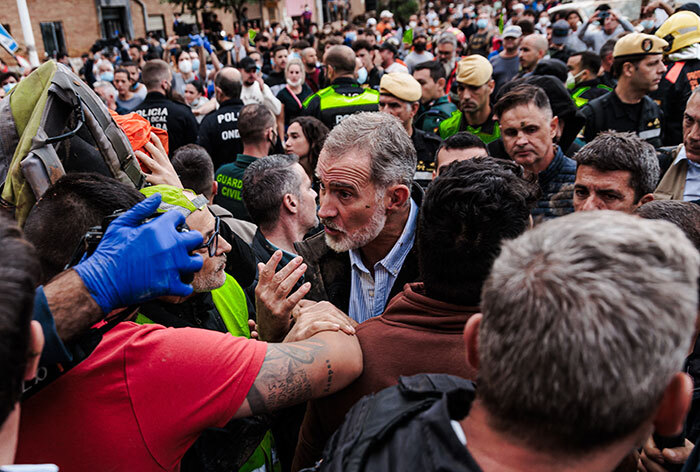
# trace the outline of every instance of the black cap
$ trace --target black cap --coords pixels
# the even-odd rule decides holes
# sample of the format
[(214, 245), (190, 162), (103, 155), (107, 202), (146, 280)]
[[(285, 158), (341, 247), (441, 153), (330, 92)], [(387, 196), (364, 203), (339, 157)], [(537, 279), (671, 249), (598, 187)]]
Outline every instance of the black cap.
[(245, 71), (250, 71), (254, 69), (257, 69), (257, 65), (253, 59), (251, 57), (247, 56), (240, 60), (238, 64), (238, 68)]
[(394, 55), (398, 54), (398, 48), (391, 42), (387, 40), (380, 45), (379, 50), (390, 50)]
[(607, 4), (601, 4), (594, 10), (597, 11), (607, 11), (611, 10), (611, 7)]

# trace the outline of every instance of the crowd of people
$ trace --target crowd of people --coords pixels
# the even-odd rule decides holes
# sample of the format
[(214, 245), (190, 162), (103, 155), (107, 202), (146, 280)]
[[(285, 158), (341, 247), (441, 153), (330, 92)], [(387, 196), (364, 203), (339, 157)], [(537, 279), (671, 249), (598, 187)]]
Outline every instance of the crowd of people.
[[(587, 11), (554, 1), (429, 2), (404, 19), (388, 10), (353, 16), (346, 1), (329, 2), (333, 22), (314, 24), (308, 5), (299, 20), (263, 25), (242, 21), (229, 36), (219, 30), (193, 34), (176, 24), (177, 37), (100, 41), (79, 62), (63, 54), (55, 59), (91, 87), (119, 125), (141, 126), (147, 143), (132, 144), (148, 183), (142, 189), (92, 168), (75, 168), (51, 182), (25, 216), (14, 221), (10, 204), (0, 223), (0, 471), (16, 471), (11, 464), (34, 464), (30, 470), (241, 471), (662, 471), (700, 471), (700, 401), (700, 305), (700, 6), (654, 0), (626, 15), (603, 2)], [(30, 71), (5, 68), (0, 78), (6, 111)]]

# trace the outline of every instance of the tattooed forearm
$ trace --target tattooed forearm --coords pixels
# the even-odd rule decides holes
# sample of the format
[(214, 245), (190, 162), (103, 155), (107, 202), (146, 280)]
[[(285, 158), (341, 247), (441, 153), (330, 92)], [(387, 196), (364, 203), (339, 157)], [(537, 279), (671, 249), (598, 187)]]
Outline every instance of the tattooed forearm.
[(329, 359), (326, 359), (327, 377), (326, 385), (323, 391), (325, 393), (329, 393), (331, 389), (332, 384), (333, 372), (330, 361)]
[[(316, 359), (319, 353), (325, 350), (326, 346), (324, 342), (318, 341), (308, 341), (292, 344), (268, 344), (267, 351), (262, 367), (246, 398), (254, 415), (263, 414), (308, 400), (312, 397), (312, 386), (309, 369), (313, 369), (315, 363), (322, 361)], [(329, 369), (329, 376), (333, 374)]]

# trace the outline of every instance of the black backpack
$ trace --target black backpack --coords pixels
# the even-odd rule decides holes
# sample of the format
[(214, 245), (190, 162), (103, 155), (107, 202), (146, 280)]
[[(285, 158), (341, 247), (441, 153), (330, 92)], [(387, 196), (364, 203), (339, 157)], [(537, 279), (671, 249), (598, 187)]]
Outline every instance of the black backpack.
[[(306, 471), (360, 472), (366, 469), (370, 455), (386, 448), (393, 449), (385, 453), (395, 461), (405, 460), (407, 462), (393, 464), (393, 470), (416, 470), (417, 464), (411, 462), (411, 454), (403, 454), (410, 449), (416, 450), (427, 446), (423, 444), (400, 444), (390, 441), (399, 428), (420, 428), (420, 424), (411, 421), (438, 403), (446, 400), (451, 418), (462, 418), (467, 415), (475, 393), (474, 385), (471, 381), (445, 374), (419, 374), (411, 377), (400, 377), (398, 385), (387, 388), (376, 394), (364, 397), (349, 411), (342, 426), (335, 432), (324, 449), (322, 460)], [(475, 464), (460, 461), (459, 467), (450, 470), (479, 470)], [(460, 451), (453, 451), (460, 455), (466, 456), (466, 449), (462, 447)], [(446, 421), (445, 428), (450, 428), (449, 421)], [(419, 430), (418, 435), (424, 434)]]

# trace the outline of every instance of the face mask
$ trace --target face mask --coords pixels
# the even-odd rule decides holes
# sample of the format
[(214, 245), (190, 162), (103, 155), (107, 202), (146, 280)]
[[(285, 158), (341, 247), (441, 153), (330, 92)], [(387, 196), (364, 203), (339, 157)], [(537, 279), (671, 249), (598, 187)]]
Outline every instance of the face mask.
[(111, 82), (113, 81), (114, 77), (114, 73), (110, 71), (108, 71), (100, 74), (100, 78), (102, 81)]
[(479, 19), (477, 22), (477, 28), (482, 29), (483, 29), (487, 28), (488, 24), (488, 20), (486, 19)]
[(295, 52), (293, 52), (288, 55), (288, 60), (293, 59), (300, 59), (301, 61), (301, 56), (297, 53)]
[(570, 90), (574, 89), (576, 87), (578, 79), (583, 73), (583, 71), (582, 71), (574, 76), (571, 72), (568, 72), (566, 83), (566, 88)]
[(365, 67), (361, 67), (357, 72), (358, 76), (357, 80), (359, 84), (363, 84), (366, 82), (368, 75), (367, 71)]
[(549, 19), (546, 17), (544, 17), (539, 19), (539, 23), (541, 26), (545, 26), (545, 27), (549, 25), (550, 23)]
[(184, 60), (179, 62), (178, 67), (180, 72), (184, 74), (188, 74), (192, 72), (192, 62), (189, 60)]
[(295, 80), (288, 79), (287, 82), (290, 86), (295, 87), (301, 84), (301, 79)]
[(414, 44), (414, 48), (416, 52), (420, 53), (426, 50), (426, 43), (420, 42)]
[(417, 22), (415, 21), (410, 21), (409, 23), (409, 27), (412, 28), (412, 29), (417, 27)]
[(655, 24), (654, 20), (643, 20), (641, 23), (643, 28), (646, 30), (652, 29), (653, 28)]
[(278, 28), (275, 28), (275, 32), (276, 36), (279, 36), (281, 32), (281, 28), (280, 27), (276, 27)]
[(192, 62), (192, 70), (197, 71), (199, 70), (200, 64), (200, 60), (198, 59), (193, 59)]
[(190, 105), (192, 108), (196, 108), (198, 105), (201, 99), (199, 98), (198, 98), (194, 100), (190, 103)]
[(348, 41), (352, 42), (356, 40), (357, 36), (356, 32), (352, 31), (347, 33), (346, 33), (345, 37), (347, 41)]
[(500, 10), (502, 7), (502, 3), (501, 1), (498, 1), (494, 2), (493, 6), (495, 10)]
[(15, 83), (9, 83), (3, 86), (4, 93), (8, 93), (13, 89), (15, 85), (18, 85)]
[(275, 67), (275, 63), (274, 58), (271, 57), (270, 60), (272, 69), (273, 68)]

